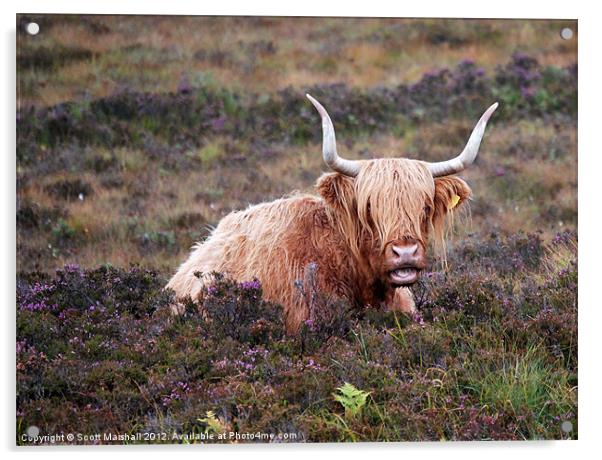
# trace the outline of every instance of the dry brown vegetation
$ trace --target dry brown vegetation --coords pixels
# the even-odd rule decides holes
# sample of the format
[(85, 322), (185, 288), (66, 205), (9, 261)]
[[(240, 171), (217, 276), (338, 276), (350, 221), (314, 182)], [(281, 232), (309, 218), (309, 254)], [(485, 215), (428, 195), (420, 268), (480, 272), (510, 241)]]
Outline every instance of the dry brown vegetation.
[[(282, 88), (341, 82), (360, 89), (418, 81), (423, 73), (456, 65), (460, 59), (471, 58), (487, 72), (506, 63), (514, 51), (535, 53), (541, 65), (565, 66), (576, 62), (576, 40), (562, 41), (557, 30), (566, 23), (555, 21), (449, 21), (445, 20), (156, 17), (88, 17), (85, 21), (61, 16), (38, 18), (43, 32), (36, 37), (19, 36), (19, 106), (45, 106), (68, 100), (85, 102), (121, 91), (170, 92), (183, 85), (225, 88), (268, 98)], [(295, 191), (310, 191), (323, 168), (319, 144), (259, 145), (243, 137), (233, 138), (218, 134), (200, 139), (200, 147), (185, 151), (194, 167), (170, 168), (169, 149), (154, 155), (140, 148), (91, 146), (73, 153), (79, 160), (51, 174), (40, 174), (27, 165), (19, 165), (18, 201), (62, 210), (64, 227), (57, 227), (56, 218), (47, 228), (60, 236), (61, 230), (73, 230), (74, 238), (59, 248), (49, 240), (50, 233), (35, 232), (23, 237), (19, 260), (19, 267), (49, 269), (73, 261), (89, 267), (108, 262), (116, 264), (149, 263), (169, 272), (182, 259), (190, 246), (229, 211)], [(471, 219), (458, 232), (543, 231), (547, 236), (576, 224), (576, 133), (574, 121), (520, 118), (493, 122), (487, 134), (478, 164), (464, 174), (475, 192)], [(475, 119), (461, 117), (439, 121), (414, 123), (396, 131), (340, 138), (346, 155), (357, 158), (393, 156), (441, 160), (459, 151)], [(94, 192), (82, 200), (63, 200), (47, 193), (46, 188), (58, 181), (78, 178), (89, 184)], [(149, 249), (157, 245), (140, 243), (145, 237), (158, 238), (168, 251)]]
[(576, 30), (575, 21), (443, 20), (333, 18), (157, 17), (115, 17), (91, 16), (84, 22), (74, 17), (40, 18), (42, 33), (36, 37), (21, 37), (22, 52), (27, 55), (37, 48), (86, 50), (92, 54), (92, 59), (75, 59), (51, 70), (23, 66), (21, 104), (51, 105), (67, 100), (102, 97), (127, 88), (155, 92), (175, 91), (184, 72), (192, 82), (210, 79), (220, 85), (245, 91), (271, 92), (290, 86), (296, 87), (345, 81), (353, 87), (389, 86), (417, 81), (426, 72), (445, 67), (453, 67), (463, 59), (471, 59), (488, 71), (506, 62), (516, 50), (537, 57), (541, 64), (562, 67), (575, 63), (578, 40), (567, 41), (560, 39), (559, 30), (569, 24)]

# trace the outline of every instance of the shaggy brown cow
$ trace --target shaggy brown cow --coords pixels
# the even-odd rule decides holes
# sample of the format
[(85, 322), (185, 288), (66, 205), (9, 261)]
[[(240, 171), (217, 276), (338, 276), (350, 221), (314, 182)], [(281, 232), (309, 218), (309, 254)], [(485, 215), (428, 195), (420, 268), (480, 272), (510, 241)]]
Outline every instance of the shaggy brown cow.
[[(443, 245), (447, 218), (452, 210), (469, 198), (471, 190), (463, 180), (452, 175), (461, 171), (474, 161), (488, 120), (497, 107), (497, 102), (485, 112), (474, 129), (464, 150), (454, 159), (435, 163), (406, 159), (346, 160), (337, 155), (334, 127), (327, 112), (319, 102), (307, 95), (321, 116), (323, 133), (323, 156), (326, 163), (334, 172), (323, 174), (317, 181), (318, 196), (297, 194), (271, 202), (254, 205), (243, 211), (234, 212), (223, 218), (207, 240), (196, 245), (187, 261), (183, 263), (166, 287), (173, 289), (178, 298), (200, 299), (212, 272), (219, 272), (238, 281), (260, 279), (265, 298), (284, 305), (286, 329), (293, 334), (309, 316), (309, 306), (294, 282), (303, 278), (305, 267), (315, 262), (315, 283), (320, 291), (328, 295), (345, 298), (358, 307), (372, 306), (407, 312), (414, 311), (414, 303), (407, 287), (415, 282), (426, 265), (426, 249), (429, 232), (439, 245)], [(196, 277), (194, 272), (201, 272), (204, 276)]]

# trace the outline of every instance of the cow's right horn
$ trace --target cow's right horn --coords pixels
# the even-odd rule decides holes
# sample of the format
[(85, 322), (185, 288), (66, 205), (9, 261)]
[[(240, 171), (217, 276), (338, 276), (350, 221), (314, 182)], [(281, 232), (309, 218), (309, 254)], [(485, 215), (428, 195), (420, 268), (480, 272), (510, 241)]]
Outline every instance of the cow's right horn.
[(336, 146), (335, 130), (331, 120), (327, 112), (321, 104), (309, 94), (305, 94), (320, 114), (322, 120), (323, 138), (323, 157), (325, 162), (332, 170), (351, 177), (355, 177), (358, 175), (360, 168), (358, 161), (347, 160), (338, 156)]

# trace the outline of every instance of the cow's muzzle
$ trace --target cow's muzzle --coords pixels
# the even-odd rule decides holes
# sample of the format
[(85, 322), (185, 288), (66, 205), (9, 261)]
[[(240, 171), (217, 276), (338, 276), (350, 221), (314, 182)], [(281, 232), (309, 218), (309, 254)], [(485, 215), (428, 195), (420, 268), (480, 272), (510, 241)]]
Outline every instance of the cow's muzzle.
[(393, 243), (387, 246), (386, 253), (386, 260), (387, 278), (390, 283), (396, 286), (406, 286), (414, 284), (418, 279), (422, 270), (426, 267), (426, 256), (423, 246), (417, 242), (412, 241), (405, 243)]

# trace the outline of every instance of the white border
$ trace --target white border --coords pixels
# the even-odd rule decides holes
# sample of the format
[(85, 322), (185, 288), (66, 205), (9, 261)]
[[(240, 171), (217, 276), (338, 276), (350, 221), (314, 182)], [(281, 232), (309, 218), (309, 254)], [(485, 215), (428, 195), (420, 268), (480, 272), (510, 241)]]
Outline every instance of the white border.
[(341, 0), (307, 0), (296, 2), (289, 2), (258, 0), (247, 2), (236, 0), (222, 0), (218, 2), (173, 1), (169, 2), (153, 0), (140, 1), (107, 0), (92, 2), (78, 2), (74, 0), (55, 0), (51, 1), (33, 0), (21, 0), (18, 6), (19, 13), (53, 13), (62, 12), (110, 14), (229, 15), (327, 16), (434, 17), (516, 18), (569, 19), (576, 19), (584, 7), (579, 7), (579, 1), (567, 2), (549, 1), (544, 4), (514, 0), (506, 0), (502, 2), (477, 2), (466, 0), (445, 1), (393, 2), (382, 0), (375, 0), (368, 2), (353, 2)]
[(3, 260), (0, 284), (3, 299), (4, 323), (1, 384), (4, 401), (0, 425), (0, 443), (11, 456), (15, 454), (14, 441), (14, 358), (15, 182), (15, 17), (16, 12), (29, 13), (162, 14), (328, 16), (455, 17), (496, 18), (562, 18), (579, 20), (579, 243), (580, 250), (579, 317), (579, 434), (580, 440), (572, 442), (474, 443), (360, 444), (273, 446), (205, 446), (197, 448), (155, 446), (147, 448), (83, 448), (20, 450), (19, 456), (76, 455), (137, 455), (142, 452), (150, 457), (164, 457), (167, 450), (178, 455), (237, 456), (298, 458), (325, 454), (363, 457), (373, 452), (380, 457), (417, 456), (431, 458), (480, 458), (485, 455), (490, 459), (519, 455), (543, 455), (554, 458), (576, 458), (596, 448), (600, 423), (600, 332), (600, 308), (594, 296), (600, 270), (598, 261), (602, 260), (598, 233), (600, 189), (597, 185), (596, 171), (602, 171), (600, 132), (600, 55), (602, 19), (591, 2), (571, 1), (528, 2), (523, 0), (505, 0), (501, 2), (477, 2), (468, 0), (399, 2), (374, 0), (354, 4), (346, 1), (303, 0), (295, 3), (257, 0), (250, 2), (223, 0), (216, 2), (104, 0), (83, 2), (75, 0), (23, 0), (13, 5), (2, 3), (3, 45), (4, 64), (0, 73), (4, 106), (1, 112), (0, 126), (4, 148), (2, 154), (2, 209), (4, 217), (2, 228)]

